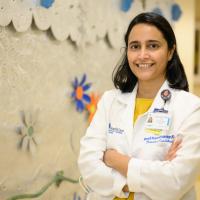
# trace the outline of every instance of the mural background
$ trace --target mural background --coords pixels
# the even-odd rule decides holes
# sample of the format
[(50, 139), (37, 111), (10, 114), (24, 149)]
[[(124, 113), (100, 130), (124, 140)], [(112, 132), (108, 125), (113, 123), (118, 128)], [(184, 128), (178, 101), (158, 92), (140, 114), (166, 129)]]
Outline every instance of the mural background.
[[(130, 19), (142, 11), (150, 11), (161, 12), (175, 26), (185, 18), (185, 9), (180, 6), (174, 15), (171, 11), (172, 5), (176, 5), (176, 1), (168, 0), (162, 1), (156, 0), (146, 1), (104, 0), (100, 1), (88, 0), (42, 0), (0, 0), (0, 122), (0, 199), (3, 200), (14, 195), (24, 193), (35, 193), (53, 177), (57, 171), (63, 170), (66, 177), (78, 179), (79, 175), (77, 164), (77, 158), (79, 150), (79, 141), (88, 126), (87, 113), (78, 113), (71, 97), (72, 83), (76, 75), (79, 79), (85, 72), (88, 81), (92, 83), (91, 89), (101, 95), (104, 91), (113, 88), (111, 80), (112, 71), (123, 53), (123, 36)], [(85, 199), (85, 194), (79, 185), (66, 182), (62, 182), (59, 187), (52, 186), (41, 196), (36, 199), (44, 200), (68, 200)]]

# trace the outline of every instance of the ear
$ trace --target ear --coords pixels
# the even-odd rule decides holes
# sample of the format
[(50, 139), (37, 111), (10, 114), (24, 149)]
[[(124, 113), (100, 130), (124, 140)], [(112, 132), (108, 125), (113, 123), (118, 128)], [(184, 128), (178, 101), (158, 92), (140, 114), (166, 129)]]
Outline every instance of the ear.
[(173, 45), (173, 47), (170, 51), (169, 49), (168, 56), (168, 60), (169, 62), (172, 58), (176, 47), (176, 45)]

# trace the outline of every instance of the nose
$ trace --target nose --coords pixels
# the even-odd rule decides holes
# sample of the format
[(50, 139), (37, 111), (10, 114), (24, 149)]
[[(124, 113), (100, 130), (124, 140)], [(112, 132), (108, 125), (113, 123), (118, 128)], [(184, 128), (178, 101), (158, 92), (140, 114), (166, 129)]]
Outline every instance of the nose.
[(141, 59), (145, 59), (149, 58), (150, 55), (149, 54), (148, 48), (147, 50), (145, 47), (142, 47), (138, 53), (138, 58)]

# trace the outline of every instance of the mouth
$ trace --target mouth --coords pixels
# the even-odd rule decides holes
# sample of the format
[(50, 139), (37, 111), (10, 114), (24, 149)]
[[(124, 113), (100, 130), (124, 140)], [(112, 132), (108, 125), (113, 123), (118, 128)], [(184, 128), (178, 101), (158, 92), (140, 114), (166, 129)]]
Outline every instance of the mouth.
[(153, 65), (153, 63), (139, 63), (141, 64), (136, 64), (137, 67), (143, 69), (147, 69), (152, 67)]

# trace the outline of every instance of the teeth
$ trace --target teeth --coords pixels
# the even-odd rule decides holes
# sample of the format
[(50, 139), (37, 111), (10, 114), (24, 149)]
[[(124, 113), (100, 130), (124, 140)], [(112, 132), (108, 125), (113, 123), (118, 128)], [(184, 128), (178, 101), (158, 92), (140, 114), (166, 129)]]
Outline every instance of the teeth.
[(140, 68), (146, 68), (144, 69), (151, 67), (152, 65), (153, 64), (145, 63), (141, 63), (143, 64), (138, 64), (136, 65)]

